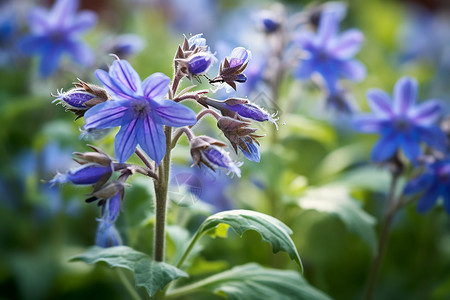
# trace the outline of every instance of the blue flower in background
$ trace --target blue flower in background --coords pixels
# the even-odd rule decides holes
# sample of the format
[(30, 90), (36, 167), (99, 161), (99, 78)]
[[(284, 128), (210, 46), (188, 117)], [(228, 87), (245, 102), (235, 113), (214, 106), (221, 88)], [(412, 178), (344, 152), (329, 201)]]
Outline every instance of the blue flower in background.
[(70, 54), (72, 60), (81, 65), (89, 65), (93, 63), (93, 54), (88, 46), (80, 40), (80, 34), (94, 26), (97, 21), (97, 17), (94, 12), (87, 11), (83, 11), (77, 14), (78, 0), (58, 0), (54, 5), (51, 10), (47, 10), (41, 7), (37, 7), (31, 10), (28, 17), (28, 21), (31, 33), (23, 38), (19, 41), (19, 49), (26, 55), (39, 55), (41, 58), (39, 68), (39, 72), (43, 77), (47, 77), (53, 73), (58, 67), (61, 58), (63, 54)]
[(430, 100), (415, 106), (417, 94), (417, 84), (416, 80), (406, 77), (402, 77), (396, 84), (394, 90), (394, 100), (392, 101), (389, 95), (384, 91), (377, 89), (372, 89), (368, 91), (367, 96), (370, 107), (374, 114), (359, 116), (355, 118), (354, 123), (355, 129), (362, 132), (379, 133), (381, 136), (372, 151), (372, 161), (379, 162), (390, 159), (395, 154), (398, 149), (401, 149), (407, 158), (414, 163), (417, 158), (421, 153), (420, 142), (424, 142), (430, 146), (439, 150), (443, 150), (446, 142), (446, 136), (437, 125), (433, 124), (439, 119), (441, 108), (437, 100)]
[(405, 187), (404, 194), (409, 195), (424, 192), (417, 205), (417, 210), (420, 212), (425, 212), (431, 209), (436, 203), (439, 197), (443, 197), (445, 210), (450, 214), (450, 160), (446, 160), (442, 161), (437, 161), (426, 166), (425, 172), (409, 182)]
[(161, 73), (154, 73), (142, 82), (138, 74), (126, 60), (115, 60), (108, 73), (103, 70), (97, 70), (95, 74), (109, 92), (113, 99), (97, 105), (87, 111), (85, 115), (86, 124), (85, 129), (101, 129), (122, 126), (115, 138), (115, 151), (116, 159), (120, 162), (125, 162), (134, 152), (138, 143), (155, 163), (160, 163), (165, 154), (166, 148), (166, 142), (163, 125), (174, 127), (196, 124), (196, 114), (189, 108), (173, 101), (163, 99), (169, 88), (170, 78)]
[(366, 70), (363, 64), (353, 58), (360, 48), (364, 38), (360, 31), (353, 29), (348, 30), (338, 35), (339, 20), (336, 13), (322, 13), (317, 33), (307, 32), (301, 33), (295, 40), (296, 44), (304, 51), (306, 56), (301, 62), (299, 67), (296, 71), (296, 77), (303, 79), (310, 78), (314, 73), (318, 73), (323, 79), (330, 94), (334, 93), (337, 87), (337, 82), (340, 78), (344, 78), (355, 81), (360, 81), (364, 79), (366, 75)]

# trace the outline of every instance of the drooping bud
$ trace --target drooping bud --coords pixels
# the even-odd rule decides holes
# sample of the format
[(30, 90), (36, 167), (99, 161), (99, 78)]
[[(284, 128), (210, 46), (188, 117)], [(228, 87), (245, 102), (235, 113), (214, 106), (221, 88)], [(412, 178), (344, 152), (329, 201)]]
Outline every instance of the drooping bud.
[(230, 157), (228, 153), (221, 148), (226, 146), (226, 144), (222, 142), (207, 136), (199, 136), (190, 140), (191, 155), (193, 159), (193, 163), (192, 166), (197, 165), (201, 167), (202, 164), (213, 170), (218, 167), (224, 168), (240, 177), (240, 170), (239, 168), (240, 164), (233, 161)]
[(71, 183), (79, 185), (90, 185), (95, 184), (100, 181), (108, 180), (112, 173), (111, 166), (105, 166), (93, 163), (89, 163), (81, 166), (64, 174), (58, 173), (50, 182), (50, 184), (71, 182)]
[(242, 121), (228, 117), (221, 117), (217, 123), (218, 128), (223, 132), (225, 136), (230, 142), (232, 146), (236, 153), (237, 153), (238, 146), (244, 154), (248, 159), (257, 162), (261, 161), (260, 160), (259, 142), (256, 140), (264, 136), (254, 134), (257, 129), (251, 128), (249, 127), (250, 123)]

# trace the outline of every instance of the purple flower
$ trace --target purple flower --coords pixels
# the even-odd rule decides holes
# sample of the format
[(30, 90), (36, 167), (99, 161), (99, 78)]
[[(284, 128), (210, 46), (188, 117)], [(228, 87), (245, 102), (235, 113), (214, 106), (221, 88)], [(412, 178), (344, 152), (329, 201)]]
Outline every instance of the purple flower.
[(31, 10), (28, 21), (31, 33), (23, 38), (19, 42), (19, 47), (23, 53), (30, 56), (36, 54), (41, 56), (39, 71), (42, 77), (46, 77), (52, 74), (58, 67), (61, 56), (65, 53), (70, 54), (74, 62), (83, 65), (89, 65), (93, 63), (93, 55), (90, 49), (81, 41), (79, 37), (81, 33), (91, 28), (96, 24), (97, 18), (93, 12), (86, 11), (76, 14), (78, 4), (78, 0), (58, 0), (49, 11), (41, 7), (37, 7)]
[(418, 212), (425, 212), (435, 205), (439, 197), (442, 197), (444, 201), (444, 206), (448, 214), (450, 214), (450, 160), (447, 160), (441, 161), (437, 161), (431, 164), (428, 164), (424, 173), (407, 183), (404, 190), (404, 194), (408, 195), (423, 192), (423, 194), (418, 203), (417, 208)]
[(421, 154), (420, 142), (424, 142), (430, 146), (440, 150), (444, 149), (446, 139), (445, 135), (438, 126), (434, 124), (439, 117), (441, 108), (439, 104), (436, 100), (429, 100), (419, 105), (415, 105), (417, 90), (417, 84), (416, 80), (406, 77), (402, 77), (396, 84), (394, 90), (394, 100), (392, 101), (389, 95), (384, 91), (377, 89), (372, 89), (368, 91), (367, 96), (369, 104), (374, 114), (360, 116), (354, 119), (354, 123), (355, 129), (362, 132), (379, 133), (381, 136), (372, 151), (372, 158), (376, 163), (390, 159), (398, 149), (401, 149), (405, 155), (411, 162), (415, 162), (416, 158)]
[(196, 114), (189, 108), (173, 101), (162, 99), (168, 93), (170, 78), (161, 73), (154, 73), (142, 82), (138, 74), (126, 60), (115, 60), (110, 68), (109, 73), (99, 69), (95, 73), (97, 77), (104, 85), (114, 100), (107, 101), (97, 105), (86, 112), (85, 117), (87, 130), (94, 128), (101, 129), (122, 126), (115, 138), (115, 151), (116, 159), (120, 162), (125, 162), (134, 152), (138, 143), (149, 157), (159, 164), (166, 153), (166, 142), (163, 125), (174, 127), (196, 124)]
[(91, 185), (96, 183), (104, 176), (111, 175), (112, 171), (111, 166), (105, 166), (97, 164), (92, 163), (88, 164), (82, 165), (80, 167), (74, 170), (69, 171), (64, 174), (58, 173), (50, 182), (51, 184), (60, 183), (65, 183), (70, 182), (74, 184), (81, 185)]
[(316, 34), (310, 32), (306, 32), (297, 37), (296, 42), (305, 52), (307, 56), (301, 63), (296, 72), (296, 76), (301, 79), (308, 78), (314, 73), (320, 74), (323, 79), (330, 94), (333, 94), (337, 86), (337, 82), (340, 77), (356, 81), (360, 81), (364, 79), (366, 74), (366, 69), (362, 63), (351, 58), (359, 51), (363, 40), (363, 36), (361, 32), (355, 29), (347, 30), (338, 36), (338, 29), (339, 23), (337, 13), (322, 13), (318, 30)]
[(217, 60), (214, 55), (210, 52), (201, 52), (191, 56), (188, 61), (189, 69), (189, 73), (195, 75), (203, 75), (207, 72), (214, 62), (218, 61)]

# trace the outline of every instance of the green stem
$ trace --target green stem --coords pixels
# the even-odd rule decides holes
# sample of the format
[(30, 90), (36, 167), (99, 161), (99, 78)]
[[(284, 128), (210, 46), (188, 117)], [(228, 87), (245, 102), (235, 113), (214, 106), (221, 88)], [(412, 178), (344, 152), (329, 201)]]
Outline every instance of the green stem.
[(398, 181), (399, 175), (397, 174), (393, 174), (389, 193), (387, 200), (386, 213), (383, 221), (378, 243), (378, 249), (377, 253), (372, 262), (367, 283), (365, 298), (367, 300), (371, 300), (375, 291), (376, 284), (378, 280), (379, 275), (383, 259), (387, 248), (387, 244), (391, 228), (392, 222), (398, 209), (402, 205), (397, 205), (395, 198), (395, 192)]
[(154, 249), (154, 257), (155, 261), (164, 261), (165, 243), (166, 210), (167, 202), (167, 197), (169, 174), (170, 170), (171, 148), (170, 149), (172, 131), (171, 127), (165, 126), (164, 130), (166, 137), (166, 153), (158, 169), (159, 177), (155, 187), (156, 201), (155, 213), (156, 217), (155, 226)]
[(134, 287), (130, 282), (126, 276), (120, 268), (115, 268), (117, 274), (123, 284), (129, 293), (132, 299), (137, 300), (142, 300), (142, 299)]

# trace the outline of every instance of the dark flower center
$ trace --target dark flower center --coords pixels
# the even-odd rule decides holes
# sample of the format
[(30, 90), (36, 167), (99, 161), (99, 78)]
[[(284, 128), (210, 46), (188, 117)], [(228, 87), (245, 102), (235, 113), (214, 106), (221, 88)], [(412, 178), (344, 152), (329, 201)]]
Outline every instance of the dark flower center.
[(394, 125), (396, 130), (401, 131), (406, 131), (410, 128), (410, 124), (409, 120), (402, 118), (398, 118), (400, 119), (395, 120)]
[(133, 107), (134, 111), (135, 117), (140, 117), (145, 115), (149, 113), (150, 109), (149, 105), (144, 101), (138, 101), (140, 102), (136, 102)]

